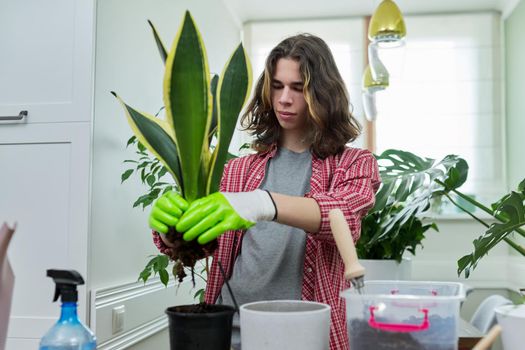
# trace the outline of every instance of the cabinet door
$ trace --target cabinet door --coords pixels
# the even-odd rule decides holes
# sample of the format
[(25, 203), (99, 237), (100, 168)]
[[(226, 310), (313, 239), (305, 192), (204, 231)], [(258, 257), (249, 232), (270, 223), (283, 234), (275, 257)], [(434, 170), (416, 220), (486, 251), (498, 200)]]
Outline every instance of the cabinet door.
[(32, 123), (74, 121), (90, 121), (92, 80), (94, 0), (1, 0), (0, 8), (0, 117), (18, 116), (21, 110), (28, 110), (28, 115), (22, 122)]
[[(7, 350), (35, 349), (39, 339), (58, 318), (60, 303), (52, 303), (54, 285), (51, 279), (46, 277), (46, 268), (77, 269), (87, 281), (89, 174), (90, 122), (57, 123), (10, 125), (0, 125), (0, 222), (5, 220), (10, 224), (17, 222), (17, 230), (12, 240), (8, 253), (15, 275), (15, 286), (8, 335)], [(86, 287), (81, 287), (79, 296), (80, 314), (84, 320), (87, 302)]]

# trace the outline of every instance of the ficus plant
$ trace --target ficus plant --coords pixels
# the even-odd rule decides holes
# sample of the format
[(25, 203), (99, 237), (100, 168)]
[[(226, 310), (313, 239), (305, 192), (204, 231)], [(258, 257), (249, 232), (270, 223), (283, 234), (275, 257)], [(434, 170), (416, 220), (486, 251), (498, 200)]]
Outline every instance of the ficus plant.
[[(175, 189), (189, 202), (218, 191), (224, 165), (230, 156), (228, 151), (238, 117), (250, 94), (252, 79), (250, 63), (242, 44), (239, 44), (230, 57), (219, 76), (210, 74), (205, 47), (200, 33), (190, 13), (186, 11), (170, 50), (167, 50), (153, 24), (149, 21), (158, 50), (165, 65), (163, 84), (164, 117), (139, 111), (126, 103), (114, 92), (112, 93), (122, 105), (134, 136), (128, 141), (128, 145), (135, 145), (139, 156), (134, 168), (126, 170), (121, 178), (123, 182), (134, 172), (140, 173), (142, 182), (147, 183), (151, 190), (135, 202), (134, 207), (142, 204), (143, 208), (152, 203), (159, 195), (168, 190)], [(216, 241), (201, 246), (196, 241), (184, 242), (181, 235), (172, 228), (166, 237), (175, 246), (169, 250), (169, 258), (175, 262), (173, 274), (181, 280), (185, 277), (184, 268), (188, 267), (192, 269), (197, 261), (210, 255), (216, 247)], [(149, 261), (140, 277), (145, 281), (152, 274), (159, 273), (162, 282), (166, 284), (168, 280), (166, 258), (160, 255)], [(171, 183), (163, 179), (165, 174), (171, 175)]]

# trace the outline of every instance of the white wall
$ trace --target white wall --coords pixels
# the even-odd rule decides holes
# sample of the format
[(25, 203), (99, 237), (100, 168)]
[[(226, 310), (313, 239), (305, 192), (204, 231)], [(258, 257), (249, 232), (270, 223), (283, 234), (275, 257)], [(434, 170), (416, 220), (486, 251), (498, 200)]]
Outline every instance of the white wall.
[(439, 232), (430, 229), (425, 233), (426, 237), (423, 241), (423, 248), (419, 248), (413, 258), (413, 279), (420, 280), (432, 280), (463, 281), (475, 287), (483, 288), (500, 285), (506, 287), (511, 285), (508, 274), (507, 266), (509, 262), (508, 255), (508, 248), (505, 244), (501, 244), (494, 248), (489, 254), (481, 260), (476, 269), (472, 271), (470, 276), (466, 281), (463, 274), (458, 278), (457, 273), (457, 260), (463, 256), (472, 252), (473, 248), (472, 241), (485, 231), (483, 226), (471, 219), (452, 218), (435, 220), (439, 228)]

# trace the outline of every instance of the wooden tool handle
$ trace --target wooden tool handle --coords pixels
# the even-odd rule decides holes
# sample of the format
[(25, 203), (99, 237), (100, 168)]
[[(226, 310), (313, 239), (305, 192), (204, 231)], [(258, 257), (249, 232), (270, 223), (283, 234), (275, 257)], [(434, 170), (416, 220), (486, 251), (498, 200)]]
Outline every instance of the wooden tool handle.
[(502, 329), (500, 325), (496, 324), (489, 331), (475, 346), (472, 350), (486, 350), (490, 348), (490, 347), (497, 338), (499, 334), (500, 334)]
[(343, 213), (340, 209), (332, 209), (329, 213), (329, 217), (331, 229), (334, 236), (334, 240), (345, 265), (345, 278), (348, 280), (354, 279), (363, 276), (365, 273), (365, 268), (359, 263), (355, 247), (351, 233)]

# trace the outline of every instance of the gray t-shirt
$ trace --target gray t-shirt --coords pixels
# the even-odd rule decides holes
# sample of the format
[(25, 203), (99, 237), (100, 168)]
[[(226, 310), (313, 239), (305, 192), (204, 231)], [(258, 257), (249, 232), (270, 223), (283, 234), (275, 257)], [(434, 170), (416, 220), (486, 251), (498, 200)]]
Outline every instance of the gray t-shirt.
[[(301, 298), (306, 235), (303, 230), (274, 222), (259, 222), (244, 234), (240, 253), (236, 259), (231, 277), (229, 282), (239, 306), (245, 303), (263, 300), (285, 299), (300, 300)], [(310, 191), (310, 184), (312, 157), (309, 151), (297, 153), (281, 147), (267, 165), (265, 177), (260, 188), (277, 193), (296, 196), (301, 196)], [(233, 305), (231, 298), (224, 284), (219, 301), (224, 304)], [(234, 319), (234, 334), (238, 329), (239, 325), (238, 314)]]

